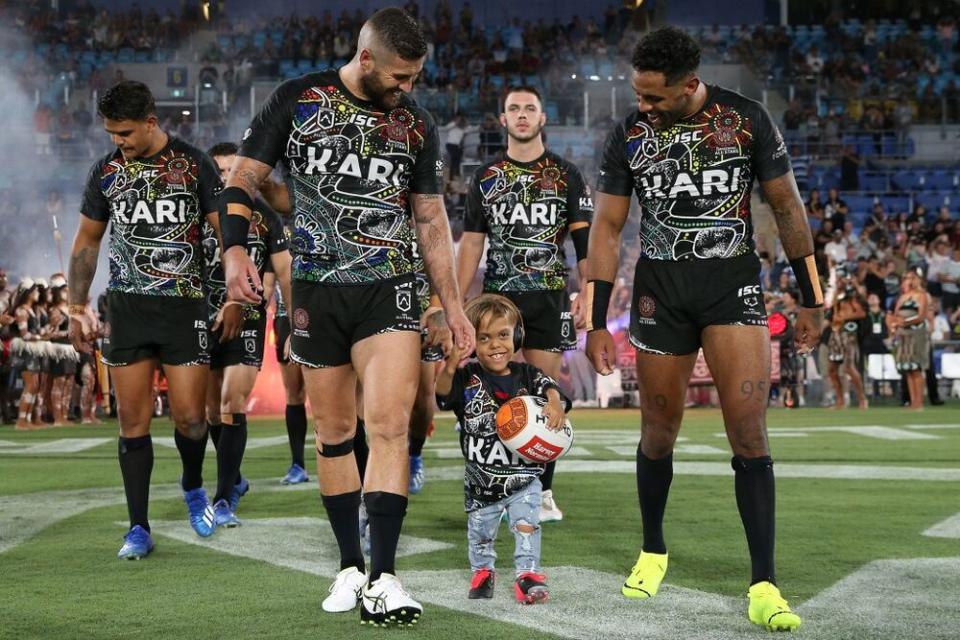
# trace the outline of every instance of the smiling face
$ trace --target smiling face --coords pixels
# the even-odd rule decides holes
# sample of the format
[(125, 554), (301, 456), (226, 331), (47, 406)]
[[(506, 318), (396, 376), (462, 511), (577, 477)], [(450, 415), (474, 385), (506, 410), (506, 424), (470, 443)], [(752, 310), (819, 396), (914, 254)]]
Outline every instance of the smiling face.
[(506, 316), (489, 313), (482, 318), (477, 331), (477, 338), (476, 353), (481, 366), (487, 371), (495, 375), (504, 375), (509, 372), (508, 365), (514, 354), (514, 323)]
[(410, 93), (416, 78), (422, 70), (424, 59), (406, 60), (400, 56), (380, 47), (376, 52), (368, 49), (362, 50), (360, 54), (361, 77), (360, 82), (363, 92), (369, 100), (384, 110), (390, 110), (399, 106), (404, 93)]
[(698, 78), (692, 74), (668, 86), (664, 73), (656, 71), (641, 71), (633, 70), (631, 83), (635, 91), (639, 111), (647, 115), (649, 124), (656, 130), (667, 129), (680, 119), (693, 111), (693, 97), (700, 83)]

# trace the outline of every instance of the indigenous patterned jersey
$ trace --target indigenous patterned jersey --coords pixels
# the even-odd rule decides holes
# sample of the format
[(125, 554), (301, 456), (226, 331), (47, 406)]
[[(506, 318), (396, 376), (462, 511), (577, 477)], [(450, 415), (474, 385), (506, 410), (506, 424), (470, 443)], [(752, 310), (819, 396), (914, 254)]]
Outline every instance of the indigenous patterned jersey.
[(413, 268), (416, 278), (415, 285), (418, 298), (421, 316), (429, 307), (430, 301), (430, 282), (426, 274), (426, 269), (423, 257), (419, 251), (419, 245), (415, 236), (411, 243), (412, 260)]
[(203, 298), (202, 226), (206, 215), (217, 211), (216, 199), (221, 183), (218, 170), (208, 156), (191, 145), (171, 136), (163, 150), (151, 157), (126, 160), (118, 149), (96, 163), (89, 174), (80, 213), (93, 220), (111, 223), (109, 256), (110, 270), (108, 290), (126, 293), (194, 298)]
[[(247, 240), (247, 252), (257, 269), (262, 281), (265, 272), (273, 270), (269, 259), (271, 255), (287, 250), (287, 241), (279, 215), (275, 212), (261, 199), (256, 198), (252, 212)], [(208, 309), (211, 322), (215, 319), (220, 309), (226, 301), (226, 291), (225, 276), (221, 261), (221, 248), (214, 230), (210, 225), (205, 225), (203, 243), (206, 274)], [(244, 305), (244, 320), (258, 320), (265, 311), (266, 301), (259, 305), (250, 304)]]
[(342, 83), (336, 70), (309, 74), (283, 83), (269, 98), (245, 134), (239, 154), (273, 166), (280, 159), (289, 174), (287, 181), (293, 202), (294, 228), (292, 243), (293, 279), (342, 285), (361, 284), (408, 274), (413, 270), (411, 260), (410, 194), (442, 194), (442, 167), (437, 130), (430, 115), (405, 97), (397, 108), (386, 111), (351, 94)]
[(484, 292), (507, 291), (519, 292), (566, 289), (567, 270), (564, 243), (570, 223), (592, 221), (593, 205), (589, 190), (576, 166), (549, 151), (533, 162), (520, 162), (507, 158), (481, 166), (474, 176), (467, 199), (464, 230), (485, 233), (489, 239), (484, 285)]
[(497, 433), (495, 415), (499, 407), (510, 398), (522, 395), (535, 395), (544, 397), (549, 388), (559, 389), (556, 382), (537, 368), (525, 363), (509, 363), (510, 374), (503, 376), (494, 376), (487, 372), (476, 362), (470, 362), (455, 372), (450, 393), (445, 397), (437, 395), (438, 406), (444, 410), (453, 410), (461, 425), (460, 444), (465, 460), (465, 511), (471, 511), (496, 502), (524, 488), (535, 478), (539, 477), (545, 468), (543, 464), (527, 463), (504, 447)]
[(610, 133), (604, 150), (597, 190), (612, 195), (629, 196), (634, 190), (641, 206), (640, 236), (643, 259), (670, 261), (735, 257), (754, 251), (753, 231), (750, 210), (750, 195), (754, 178), (765, 181), (782, 176), (791, 169), (783, 139), (766, 110), (758, 103), (732, 91), (710, 85), (704, 107), (692, 116), (680, 120), (660, 132), (647, 123), (646, 115), (636, 110)]

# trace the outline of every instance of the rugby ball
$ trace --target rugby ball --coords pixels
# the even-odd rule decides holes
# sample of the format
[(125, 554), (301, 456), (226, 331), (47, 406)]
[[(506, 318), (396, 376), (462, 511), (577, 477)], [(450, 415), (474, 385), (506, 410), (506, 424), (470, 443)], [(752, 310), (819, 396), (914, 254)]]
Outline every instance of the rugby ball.
[(573, 441), (573, 431), (569, 420), (565, 420), (563, 428), (558, 431), (547, 429), (547, 419), (542, 412), (547, 400), (534, 396), (519, 396), (509, 400), (498, 409), (496, 419), (498, 436), (505, 446), (524, 460), (531, 463), (547, 463), (557, 460), (569, 450)]

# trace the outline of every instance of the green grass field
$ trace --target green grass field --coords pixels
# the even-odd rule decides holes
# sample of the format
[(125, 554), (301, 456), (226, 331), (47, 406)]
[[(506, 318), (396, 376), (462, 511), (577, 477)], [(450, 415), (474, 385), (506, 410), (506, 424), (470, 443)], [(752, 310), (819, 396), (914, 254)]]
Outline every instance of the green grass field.
[[(290, 461), (281, 419), (253, 420), (243, 472), (253, 483), (238, 512), (245, 525), (202, 540), (191, 532), (175, 485), (180, 466), (168, 420), (154, 424), (156, 458), (150, 515), (158, 548), (146, 561), (124, 562), (116, 560), (127, 517), (116, 454), (115, 425), (22, 433), (0, 428), (0, 638), (354, 638), (394, 632), (360, 628), (357, 613), (328, 615), (318, 607), (336, 569), (336, 551), (314, 483), (290, 489), (278, 484)], [(671, 565), (661, 594), (649, 602), (626, 601), (618, 587), (639, 551), (640, 525), (633, 469), (640, 415), (632, 410), (576, 410), (570, 416), (577, 432), (576, 449), (559, 464), (554, 490), (566, 520), (543, 527), (543, 560), (552, 590), (549, 604), (523, 608), (511, 599), (513, 537), (504, 525), (500, 533), (497, 599), (480, 602), (465, 599), (469, 579), (462, 505), (462, 467), (451, 417), (441, 417), (426, 450), (428, 481), (424, 492), (411, 498), (398, 570), (406, 585), (426, 606), (421, 624), (407, 633), (424, 638), (749, 638), (765, 632), (745, 622), (749, 561), (733, 494), (733, 479), (718, 410), (689, 410), (681, 434), (666, 526)], [(960, 411), (949, 405), (914, 415), (900, 409), (771, 411), (769, 419), (778, 490), (778, 574), (781, 590), (805, 621), (797, 636), (811, 638), (957, 638), (960, 621)], [(215, 457), (207, 452), (207, 488), (215, 481)]]

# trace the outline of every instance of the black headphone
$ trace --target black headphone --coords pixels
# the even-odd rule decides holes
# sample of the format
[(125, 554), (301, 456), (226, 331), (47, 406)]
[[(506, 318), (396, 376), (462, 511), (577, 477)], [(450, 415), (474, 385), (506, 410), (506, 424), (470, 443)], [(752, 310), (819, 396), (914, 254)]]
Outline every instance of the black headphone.
[(525, 336), (525, 331), (522, 316), (518, 314), (518, 319), (513, 331), (513, 341), (514, 351), (518, 352), (521, 350)]

